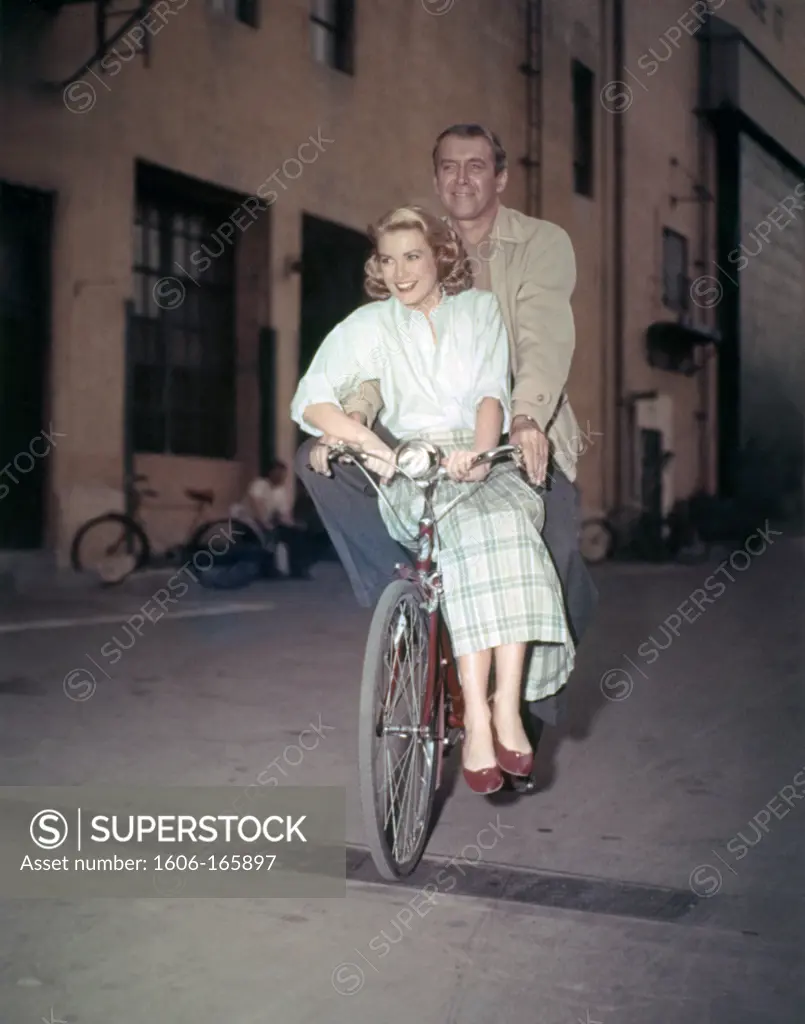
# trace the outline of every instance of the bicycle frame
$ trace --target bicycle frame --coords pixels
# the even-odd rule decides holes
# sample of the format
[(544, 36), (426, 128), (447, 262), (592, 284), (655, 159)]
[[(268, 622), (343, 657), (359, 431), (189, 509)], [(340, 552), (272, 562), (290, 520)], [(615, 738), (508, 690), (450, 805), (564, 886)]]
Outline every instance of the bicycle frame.
[[(447, 730), (463, 730), (464, 702), (447, 626), (441, 611), (441, 581), (433, 562), (435, 523), (426, 511), (419, 523), (417, 556), (413, 570), (402, 564), (397, 565), (397, 575), (418, 585), (423, 598), (422, 603), (429, 611), (428, 633), (429, 643), (427, 680), (419, 728), (424, 731), (431, 726), (432, 716), (436, 711), (436, 719), (434, 723), (438, 754), (436, 786), (440, 786), (445, 748), (449, 745)], [(393, 701), (396, 678), (392, 676), (389, 698)]]
[[(126, 504), (129, 510), (127, 514), (148, 535), (146, 524), (141, 512), (145, 505), (145, 499), (159, 497), (159, 493), (146, 486), (141, 486), (147, 483), (148, 477), (142, 474), (131, 474), (125, 481)], [(162, 556), (173, 556), (181, 554), (198, 529), (205, 523), (205, 513), (206, 503), (191, 499), (188, 503), (177, 505), (164, 505), (156, 507), (181, 510), (191, 506), (194, 510), (194, 515), (188, 527), (184, 540), (170, 545), (164, 548)], [(132, 542), (128, 534), (126, 538), (127, 554), (131, 554)], [(261, 536), (266, 533), (265, 527), (255, 531)]]

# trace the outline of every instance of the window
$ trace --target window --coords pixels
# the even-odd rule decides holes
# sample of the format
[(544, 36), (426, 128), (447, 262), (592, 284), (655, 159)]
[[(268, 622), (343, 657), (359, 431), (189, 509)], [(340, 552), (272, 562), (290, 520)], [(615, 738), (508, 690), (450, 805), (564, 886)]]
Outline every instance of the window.
[(259, 0), (208, 0), (211, 10), (215, 13), (240, 22), (256, 29), (259, 23)]
[(231, 459), (235, 454), (235, 271), (233, 247), (215, 233), (221, 217), (170, 199), (139, 198), (134, 228), (134, 315), (131, 327), (131, 359), (134, 450), (140, 452)]
[(594, 73), (579, 61), (572, 60), (572, 83), (574, 147), (574, 189), (577, 194), (589, 197), (593, 196), (594, 166)]
[(686, 237), (666, 227), (663, 231), (663, 306), (680, 315), (686, 313), (689, 307), (688, 244)]
[(311, 0), (311, 41), (313, 57), (318, 62), (348, 74), (354, 74), (354, 0)]

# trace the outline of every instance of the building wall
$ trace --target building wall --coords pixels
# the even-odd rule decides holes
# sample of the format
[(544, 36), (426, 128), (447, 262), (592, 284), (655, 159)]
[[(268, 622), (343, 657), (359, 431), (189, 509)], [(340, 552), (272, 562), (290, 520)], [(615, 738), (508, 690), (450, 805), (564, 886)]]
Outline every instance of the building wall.
[[(6, 136), (19, 142), (0, 151), (0, 178), (57, 192), (52, 353), (53, 421), (68, 436), (53, 455), (50, 543), (63, 558), (78, 523), (121, 500), (124, 302), (131, 297), (135, 161), (142, 159), (250, 196), (272, 177), (278, 197), (268, 218), (248, 229), (253, 293), (241, 324), (241, 456), (236, 462), (140, 455), (138, 465), (168, 504), (181, 505), (183, 487), (213, 488), (218, 500), (212, 514), (223, 513), (254, 470), (257, 446), (248, 439), (251, 406), (256, 402), (249, 345), (258, 325), (277, 328), (277, 454), (290, 460), (297, 431), (286, 415), (297, 377), (300, 281), (286, 266), (300, 255), (303, 211), (359, 230), (392, 204), (410, 200), (435, 207), (430, 156), (433, 138), (447, 123), (469, 120), (490, 123), (502, 137), (512, 160), (506, 203), (523, 209), (526, 179), (519, 163), (526, 141), (525, 83), (519, 67), (525, 57), (524, 4), (457, 0), (452, 5), (393, 0), (359, 3), (355, 77), (315, 64), (310, 54), (307, 0), (263, 4), (259, 30), (213, 16), (202, 2), (170, 1), (170, 13), (153, 38), (149, 67), (137, 56), (100, 80), (88, 71), (67, 98), (31, 88), (37, 79), (59, 80), (87, 60), (95, 45), (92, 5), (64, 9), (48, 34), (32, 28), (0, 91), (0, 113)], [(613, 505), (614, 452), (612, 147), (615, 118), (623, 119), (626, 135), (626, 321), (623, 339), (627, 391), (658, 390), (661, 402), (642, 416), (648, 422), (663, 421), (676, 456), (666, 473), (667, 497), (689, 494), (701, 477), (696, 411), (707, 409), (710, 456), (703, 472), (712, 486), (714, 474), (715, 375), (687, 378), (648, 367), (642, 338), (649, 323), (666, 316), (661, 303), (661, 237), (664, 224), (687, 235), (695, 260), (701, 239), (700, 204), (688, 201), (699, 173), (695, 105), (699, 51), (686, 0), (628, 0), (626, 23), (627, 69), (613, 68), (612, 0), (543, 0), (542, 216), (563, 225), (575, 242), (579, 274), (574, 303), (578, 342), (568, 390), (586, 438), (578, 473), (586, 513)], [(595, 123), (597, 168), (592, 199), (573, 194), (570, 60), (575, 57), (595, 71), (598, 91), (623, 79), (631, 93), (602, 92)], [(190, 511), (177, 509), (151, 519), (157, 539), (179, 539)], [(295, 179), (282, 169), (311, 138), (322, 140), (316, 156)], [(762, 41), (770, 54), (794, 74), (790, 25), (785, 46), (771, 37)], [(696, 321), (706, 324), (711, 311), (694, 309)], [(768, 29), (748, 23), (761, 37)]]
[[(577, 480), (585, 513), (601, 511), (605, 502), (603, 491), (607, 446), (613, 441), (608, 426), (604, 391), (607, 372), (607, 349), (612, 345), (606, 315), (607, 266), (609, 259), (606, 221), (609, 210), (605, 150), (606, 121), (597, 101), (597, 92), (608, 75), (605, 37), (601, 26), (602, 4), (576, 0), (543, 2), (543, 28), (542, 217), (559, 223), (570, 235), (576, 252), (577, 282), (573, 303), (576, 332), (576, 348), (568, 384), (570, 400), (581, 429)], [(596, 164), (591, 198), (574, 193), (573, 177), (573, 114), (571, 84), (571, 61), (578, 60), (594, 72), (596, 87), (594, 122)]]
[(801, 93), (805, 94), (805, 68), (802, 62), (802, 41), (805, 36), (805, 7), (797, 0), (712, 0), (712, 7), (717, 16), (728, 22), (741, 32), (784, 77)]
[[(660, 410), (657, 429), (662, 429), (664, 446), (675, 454), (664, 472), (664, 506), (691, 493), (702, 479), (707, 485), (712, 482), (710, 465), (701, 466), (697, 413), (705, 409), (711, 414), (708, 435), (714, 430), (714, 396), (709, 381), (651, 367), (646, 360), (645, 331), (651, 322), (675, 319), (662, 303), (663, 282), (662, 231), (667, 227), (688, 238), (689, 277), (696, 277), (695, 261), (701, 258), (702, 245), (711, 252), (712, 233), (702, 238), (702, 214), (712, 219), (712, 211), (693, 199), (695, 184), (700, 181), (699, 145), (709, 154), (711, 140), (699, 140), (697, 119), (692, 115), (697, 100), (699, 48), (696, 36), (702, 24), (687, 14), (691, 5), (677, 0), (661, 0), (650, 5), (630, 3), (626, 17), (626, 66), (620, 76), (626, 86), (623, 115), (626, 120), (625, 188), (628, 197), (625, 236), (626, 262), (625, 382), (626, 394), (657, 391)], [(635, 450), (630, 490), (637, 497), (638, 476)], [(706, 326), (706, 319), (696, 307), (691, 310), (693, 326)], [(636, 411), (639, 424), (647, 417), (642, 402)], [(713, 179), (704, 183), (715, 191)]]
[[(132, 290), (131, 252), (135, 159), (141, 159), (250, 195), (273, 176), (279, 196), (271, 209), (270, 310), (262, 314), (278, 331), (277, 374), (278, 454), (291, 458), (296, 432), (285, 414), (296, 384), (299, 278), (285, 272), (286, 261), (300, 255), (302, 211), (360, 230), (391, 205), (414, 199), (436, 206), (431, 181), (430, 153), (435, 135), (449, 122), (476, 119), (494, 124), (516, 157), (523, 126), (522, 33), (516, 5), (489, 6), (481, 0), (461, 0), (446, 18), (431, 15), (418, 0), (388, 0), (360, 7), (354, 78), (321, 66), (311, 60), (307, 0), (264, 5), (259, 31), (211, 15), (202, 3), (179, 3), (153, 41), (150, 68), (138, 56), (101, 82), (89, 72), (71, 94), (72, 112), (57, 91), (51, 97), (30, 88), (36, 78), (61, 79), (87, 59), (94, 48), (93, 7), (84, 4), (61, 12), (50, 35), (15, 66), (16, 77), (0, 94), (5, 132), (22, 144), (1, 151), (0, 177), (58, 193), (54, 250), (53, 364), (55, 384), (53, 416), (68, 438), (55, 454), (51, 468), (54, 499), (52, 541), (62, 556), (77, 525), (89, 515), (104, 511), (122, 482), (123, 308)], [(214, 488), (220, 513), (238, 494), (247, 473), (237, 464), (147, 456), (139, 459), (137, 469), (149, 474), (164, 503), (181, 504), (184, 485)], [(293, 181), (281, 169), (311, 137), (325, 139), (318, 157)], [(154, 532), (172, 534), (183, 515), (177, 511), (161, 518)], [(522, 205), (522, 186), (515, 171), (508, 200)]]

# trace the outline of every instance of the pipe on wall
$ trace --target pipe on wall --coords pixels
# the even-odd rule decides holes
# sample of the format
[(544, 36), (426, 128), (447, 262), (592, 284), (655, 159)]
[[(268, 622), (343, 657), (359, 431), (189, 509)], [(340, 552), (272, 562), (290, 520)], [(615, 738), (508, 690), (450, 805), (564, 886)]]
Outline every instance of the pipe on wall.
[[(615, 114), (613, 126), (613, 354), (614, 402), (614, 504), (618, 506), (628, 502), (625, 486), (629, 479), (630, 459), (626, 458), (627, 445), (630, 441), (624, 428), (625, 402), (624, 360), (625, 326), (625, 233), (624, 216), (625, 194), (625, 132), (626, 118)], [(625, 53), (625, 0), (613, 0), (612, 39), (613, 69), (616, 75), (626, 66)]]
[[(610, 393), (611, 389), (609, 352), (613, 343), (612, 312), (610, 297), (612, 275), (611, 271), (612, 255), (612, 213), (610, 205), (611, 182), (610, 165), (610, 127), (613, 119), (605, 115), (598, 119), (599, 148), (600, 214), (601, 233), (599, 250), (600, 262), (600, 309), (602, 325), (600, 351), (599, 402), (599, 419), (605, 432), (610, 434)], [(610, 81), (614, 78), (610, 48), (607, 44), (610, 28), (610, 0), (599, 0), (599, 51), (602, 55), (599, 74), (601, 82)], [(610, 460), (610, 445), (607, 437), (599, 468), (599, 493), (602, 512), (612, 508), (614, 504), (610, 490), (609, 464)]]
[[(699, 251), (698, 273), (703, 275), (710, 257), (711, 236), (710, 229), (712, 183), (712, 175), (710, 155), (710, 135), (704, 113), (711, 70), (711, 44), (709, 36), (711, 27), (712, 12), (708, 10), (704, 15), (699, 53), (699, 63), (697, 144), (698, 152), (698, 183), (702, 190), (699, 203)], [(709, 432), (711, 428), (710, 401), (711, 380), (710, 365), (711, 354), (706, 350), (699, 373), (699, 387), (697, 419), (699, 447), (698, 457), (699, 467), (697, 489), (703, 492), (710, 492), (710, 445)]]
[(526, 94), (526, 153), (520, 162), (525, 166), (526, 188), (526, 211), (529, 216), (538, 218), (542, 216), (542, 194), (543, 154), (542, 150), (543, 126), (542, 92), (543, 60), (543, 34), (542, 0), (525, 0), (525, 27), (526, 49), (525, 59), (519, 70), (524, 74)]

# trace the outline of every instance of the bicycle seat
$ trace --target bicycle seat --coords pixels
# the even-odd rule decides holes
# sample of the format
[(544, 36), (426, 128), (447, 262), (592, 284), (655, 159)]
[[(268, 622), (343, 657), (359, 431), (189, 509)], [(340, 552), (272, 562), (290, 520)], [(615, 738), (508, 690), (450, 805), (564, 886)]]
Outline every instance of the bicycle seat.
[(185, 492), (186, 496), (192, 501), (202, 504), (212, 504), (214, 500), (214, 492), (210, 490), (204, 490), (186, 489)]

